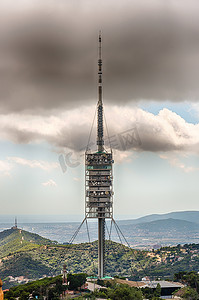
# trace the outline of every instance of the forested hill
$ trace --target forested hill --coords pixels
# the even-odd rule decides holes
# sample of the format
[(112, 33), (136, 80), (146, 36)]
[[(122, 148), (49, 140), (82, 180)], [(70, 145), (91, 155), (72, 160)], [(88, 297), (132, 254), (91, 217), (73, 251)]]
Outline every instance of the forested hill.
[(21, 251), (26, 251), (40, 246), (41, 245), (49, 245), (55, 243), (50, 240), (42, 237), (37, 234), (32, 233), (16, 228), (17, 229), (10, 228), (12, 229), (5, 230), (2, 232), (0, 232), (0, 258), (2, 258), (10, 254)]
[[(66, 263), (67, 271), (73, 273), (84, 272), (90, 275), (97, 274), (98, 257), (97, 254), (98, 242), (67, 245), (59, 244), (31, 233), (18, 229), (9, 229), (0, 233), (0, 253), (1, 257), (0, 262), (1, 277), (4, 282), (4, 288), (17, 284), (17, 276), (22, 276), (26, 279), (37, 279), (43, 276), (52, 276), (60, 274), (64, 264)], [(161, 277), (162, 278), (173, 278), (174, 273), (182, 271), (199, 271), (199, 244), (184, 245), (184, 246), (179, 245), (175, 247), (165, 247), (157, 250), (149, 251), (134, 250), (112, 241), (106, 241), (106, 275), (115, 276), (115, 275), (126, 276), (133, 279), (140, 279), (147, 275), (153, 278)]]

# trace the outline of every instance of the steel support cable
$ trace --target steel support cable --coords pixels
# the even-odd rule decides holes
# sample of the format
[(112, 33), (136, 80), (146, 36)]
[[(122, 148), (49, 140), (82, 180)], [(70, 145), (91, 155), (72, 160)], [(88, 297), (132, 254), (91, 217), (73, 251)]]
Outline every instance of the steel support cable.
[[(120, 228), (114, 219), (113, 220), (114, 224), (117, 228), (118, 226), (118, 229), (122, 236), (124, 240), (127, 244), (130, 249), (130, 250), (132, 253), (135, 259), (136, 259), (140, 266), (143, 272), (145, 273), (144, 267), (143, 266), (136, 256), (133, 249), (130, 247), (130, 245), (126, 239)], [(152, 282), (153, 281), (149, 280), (152, 286), (155, 287)]]
[(109, 241), (108, 239), (106, 245), (107, 245), (106, 249), (107, 251), (105, 252), (108, 252), (106, 256), (107, 260), (108, 258), (108, 254), (110, 250), (110, 244), (109, 246), (110, 240), (110, 233), (108, 229), (108, 227), (106, 221), (105, 222), (106, 228), (109, 239)]
[(76, 231), (74, 233), (69, 242), (69, 244), (72, 244), (78, 233), (83, 223), (83, 221), (78, 227)]
[(86, 147), (86, 151), (88, 151), (88, 148), (90, 141), (93, 129), (94, 123), (96, 117), (97, 109), (98, 105), (96, 105), (95, 113), (94, 116), (91, 128), (89, 135), (88, 142)]
[(86, 217), (85, 217), (82, 222), (77, 229), (71, 238), (69, 242), (69, 244), (72, 244), (74, 240), (79, 232), (79, 231), (81, 228), (86, 219)]
[[(133, 250), (130, 246), (130, 245), (126, 239), (120, 228), (114, 219), (112, 217), (111, 222), (110, 234), (108, 231), (107, 225), (105, 222), (107, 230), (107, 231), (109, 235), (109, 239), (111, 236), (112, 224), (114, 224), (116, 231), (122, 246), (126, 253), (126, 251), (125, 246), (122, 241), (121, 236), (122, 236), (124, 240), (130, 249), (130, 250), (134, 257), (136, 259), (140, 266), (143, 272), (145, 273), (144, 267), (142, 265), (136, 256)], [(85, 217), (82, 222), (77, 229), (71, 238), (69, 242), (69, 244), (72, 244), (79, 232), (81, 228), (85, 221), (86, 221), (86, 225), (89, 242), (90, 244), (90, 236), (88, 227), (87, 218)], [(153, 281), (149, 280), (152, 286), (155, 287), (152, 282)], [(132, 268), (132, 264), (131, 267), (131, 273), (133, 273)], [(93, 269), (94, 267), (94, 259), (93, 261)], [(126, 254), (127, 256), (127, 253)]]
[[(110, 232), (108, 229), (107, 223), (105, 222), (108, 235), (109, 240), (107, 240), (107, 246), (108, 244), (107, 250), (109, 251), (111, 248), (111, 244), (110, 246), (111, 242), (111, 237), (112, 225), (113, 223), (111, 218)], [(108, 254), (107, 257), (108, 259)]]
[(144, 268), (140, 262), (137, 258), (133, 250), (128, 242), (125, 237), (120, 228), (114, 219), (113, 220), (113, 221), (115, 225), (115, 227), (116, 225), (123, 238), (126, 243), (131, 250), (135, 259), (137, 260), (140, 265), (140, 266), (144, 272)]
[(105, 224), (107, 232), (109, 238), (110, 240), (110, 235), (106, 221), (105, 220)]
[(104, 115), (105, 125), (106, 129), (108, 138), (110, 149), (112, 152), (112, 147), (109, 134), (107, 123), (105, 113), (104, 111)]
[(88, 225), (87, 218), (86, 219), (86, 224), (87, 232), (89, 243), (91, 242), (90, 237)]
[[(128, 258), (128, 254), (127, 254), (125, 246), (122, 242), (121, 236), (120, 235), (120, 231), (122, 231), (117, 229), (119, 229), (119, 225), (118, 227), (117, 225), (114, 219), (113, 218), (113, 222), (115, 226), (115, 228), (117, 233), (122, 246), (123, 246), (123, 248), (126, 254), (127, 260)], [(131, 275), (133, 275), (132, 265), (132, 261), (130, 265)], [(139, 288), (139, 285), (137, 281), (136, 282), (137, 288)], [(122, 235), (123, 237), (123, 234)], [(125, 238), (124, 239), (125, 241)]]
[(112, 227), (113, 222), (111, 218), (110, 232), (109, 241), (111, 239)]
[[(86, 217), (86, 222), (87, 234), (88, 236), (89, 244), (91, 244), (91, 242), (89, 230), (87, 219)], [(93, 268), (94, 276), (95, 274), (95, 269), (94, 262), (93, 253), (92, 252), (94, 251), (91, 251), (91, 257)]]
[[(80, 230), (85, 221), (86, 221), (87, 235), (88, 235), (89, 245), (91, 242), (90, 235), (88, 225), (87, 218), (86, 216), (75, 232), (69, 242), (69, 244), (72, 244), (73, 242)], [(94, 258), (93, 260), (92, 258), (93, 270), (95, 270), (94, 262)]]
[(81, 224), (80, 224), (75, 232), (71, 238), (69, 242), (69, 244), (72, 244), (74, 240), (79, 232), (79, 231), (81, 228), (86, 219), (87, 218), (84, 218)]

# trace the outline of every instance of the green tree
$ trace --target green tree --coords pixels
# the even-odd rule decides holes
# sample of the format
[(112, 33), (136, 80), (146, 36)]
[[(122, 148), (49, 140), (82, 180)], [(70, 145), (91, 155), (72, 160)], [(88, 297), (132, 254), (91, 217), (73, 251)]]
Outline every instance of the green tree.
[(118, 285), (114, 290), (108, 289), (108, 297), (112, 300), (142, 300), (143, 298), (142, 293), (141, 291), (136, 289), (136, 288), (129, 287), (128, 285)]
[(55, 288), (50, 288), (52, 289), (49, 289), (48, 295), (48, 299), (51, 300), (59, 300), (60, 298), (59, 294), (58, 293)]
[(29, 292), (23, 291), (22, 290), (21, 296), (20, 294), (19, 300), (28, 300), (29, 298)]
[(146, 287), (142, 289), (142, 291), (145, 297), (143, 298), (150, 299), (148, 300), (152, 299), (154, 293), (152, 288)]
[(81, 286), (85, 284), (87, 276), (85, 273), (81, 273), (77, 274), (68, 274), (67, 279), (69, 283), (69, 289), (72, 290), (77, 290), (82, 287)]
[(156, 297), (160, 297), (161, 295), (161, 287), (159, 283), (158, 283), (155, 290), (154, 295)]
[(190, 287), (186, 287), (188, 288), (185, 288), (185, 291), (182, 297), (183, 299), (192, 300), (198, 300), (199, 298), (199, 296), (196, 290)]

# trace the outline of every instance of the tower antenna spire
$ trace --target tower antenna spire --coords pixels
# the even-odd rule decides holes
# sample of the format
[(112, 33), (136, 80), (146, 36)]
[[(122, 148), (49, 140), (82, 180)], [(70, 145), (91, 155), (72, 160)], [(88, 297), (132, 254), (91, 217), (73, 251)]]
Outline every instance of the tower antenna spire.
[(97, 140), (98, 152), (103, 152), (104, 148), (103, 128), (103, 111), (102, 92), (102, 35), (100, 30), (99, 32), (99, 37), (98, 44), (99, 42), (98, 49), (98, 95), (97, 120)]

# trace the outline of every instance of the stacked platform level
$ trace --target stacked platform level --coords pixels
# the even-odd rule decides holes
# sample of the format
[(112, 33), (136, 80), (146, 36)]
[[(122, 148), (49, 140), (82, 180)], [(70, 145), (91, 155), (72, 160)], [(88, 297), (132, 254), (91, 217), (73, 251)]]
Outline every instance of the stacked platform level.
[(107, 152), (104, 147), (103, 126), (103, 113), (102, 90), (102, 68), (101, 45), (101, 33), (99, 36), (99, 48), (98, 71), (98, 94), (97, 117), (97, 152), (91, 153), (86, 150), (85, 157), (85, 218), (98, 218), (98, 278), (104, 278), (105, 254), (105, 219), (107, 218), (112, 219), (113, 215), (113, 195), (112, 182), (113, 178), (112, 173), (112, 167), (113, 161), (112, 152)]
[(89, 218), (112, 218), (113, 214), (113, 202), (112, 195), (113, 197), (112, 184), (112, 178), (113, 180), (112, 171), (112, 163), (113, 165), (112, 153), (103, 152), (98, 154), (98, 152), (90, 154), (86, 153), (86, 159), (85, 164), (86, 168), (85, 172), (86, 184), (86, 216)]
[(98, 277), (103, 279), (105, 270), (105, 219), (108, 218), (112, 219), (113, 213), (113, 206), (112, 175), (112, 164), (113, 162), (112, 157), (112, 153), (103, 152), (101, 153), (96, 153), (90, 154), (86, 153), (86, 158), (85, 165), (86, 169), (85, 171), (86, 185), (86, 189), (85, 214), (87, 218), (98, 218)]

